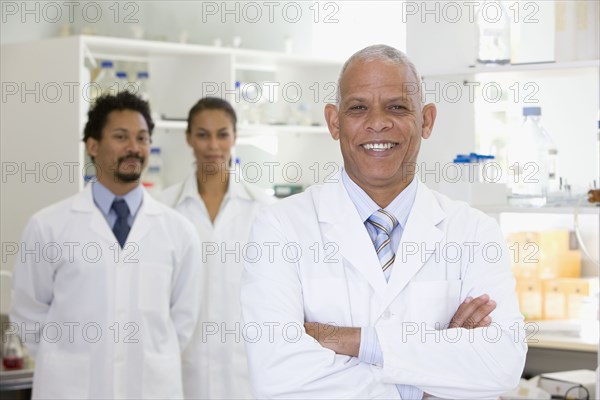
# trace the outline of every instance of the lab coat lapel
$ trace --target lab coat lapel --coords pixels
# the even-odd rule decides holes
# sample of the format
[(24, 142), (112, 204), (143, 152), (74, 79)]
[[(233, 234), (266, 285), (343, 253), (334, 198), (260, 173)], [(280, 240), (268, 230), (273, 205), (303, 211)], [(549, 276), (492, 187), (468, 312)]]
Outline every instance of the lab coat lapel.
[(324, 243), (334, 243), (339, 247), (338, 256), (346, 260), (351, 266), (359, 271), (374, 289), (376, 293), (382, 296), (386, 290), (386, 282), (381, 270), (379, 260), (367, 231), (357, 211), (343, 185), (340, 174), (337, 183), (326, 184), (323, 188), (318, 209), (318, 217), (322, 227)]
[(444, 233), (436, 226), (445, 218), (445, 214), (431, 191), (423, 183), (418, 182), (417, 192), (413, 206), (405, 227), (399, 247), (396, 251), (396, 256), (388, 286), (382, 306), (381, 313), (387, 308), (407, 285), (414, 276), (434, 253), (435, 243), (442, 239)]
[(105, 218), (94, 202), (92, 192), (92, 185), (88, 184), (85, 189), (77, 194), (74, 199), (72, 206), (72, 211), (76, 213), (91, 213), (90, 228), (95, 233), (101, 238), (110, 243), (113, 243), (117, 241)]
[(226, 212), (219, 212), (215, 224), (220, 226), (228, 224), (236, 218), (243, 210), (240, 204), (240, 200), (244, 200), (251, 201), (252, 199), (246, 190), (242, 182), (240, 181), (235, 182), (235, 177), (231, 175), (229, 185), (227, 202), (224, 207), (224, 210), (226, 207)]
[(144, 189), (143, 200), (139, 210), (134, 220), (129, 234), (127, 238), (127, 243), (132, 242), (137, 244), (141, 243), (144, 236), (150, 231), (152, 223), (151, 218), (162, 213), (162, 211), (157, 201)]

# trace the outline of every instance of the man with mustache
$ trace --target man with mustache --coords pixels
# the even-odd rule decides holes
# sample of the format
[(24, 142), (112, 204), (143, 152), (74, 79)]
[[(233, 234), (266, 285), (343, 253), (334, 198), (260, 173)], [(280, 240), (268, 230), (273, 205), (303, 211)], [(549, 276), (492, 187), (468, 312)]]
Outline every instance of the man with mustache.
[(20, 256), (14, 268), (14, 288), (11, 319), (36, 362), (32, 398), (182, 398), (181, 354), (196, 327), (199, 303), (198, 260), (200, 256), (200, 243), (194, 228), (184, 217), (153, 199), (140, 185), (140, 176), (148, 160), (153, 124), (148, 103), (127, 91), (116, 95), (100, 97), (89, 111), (84, 133), (86, 148), (96, 167), (96, 180), (79, 193), (36, 213), (25, 227)]

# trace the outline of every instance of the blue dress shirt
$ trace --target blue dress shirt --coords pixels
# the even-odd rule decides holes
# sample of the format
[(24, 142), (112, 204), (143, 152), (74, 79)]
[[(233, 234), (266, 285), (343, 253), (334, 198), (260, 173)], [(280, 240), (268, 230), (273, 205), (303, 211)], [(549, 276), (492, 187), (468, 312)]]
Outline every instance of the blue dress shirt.
[(107, 188), (99, 182), (97, 181), (92, 184), (92, 193), (94, 202), (107, 221), (112, 231), (117, 218), (116, 212), (112, 208), (112, 204), (115, 199), (124, 199), (128, 206), (130, 211), (130, 214), (127, 222), (131, 228), (135, 217), (141, 205), (143, 197), (143, 190), (141, 184), (123, 196), (116, 196)]

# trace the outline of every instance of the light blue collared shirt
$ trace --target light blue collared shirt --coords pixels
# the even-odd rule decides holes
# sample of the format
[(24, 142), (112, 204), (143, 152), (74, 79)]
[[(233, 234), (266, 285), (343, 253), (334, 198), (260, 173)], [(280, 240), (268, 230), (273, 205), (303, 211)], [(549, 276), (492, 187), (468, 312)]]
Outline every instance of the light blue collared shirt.
[[(416, 197), (418, 181), (415, 177), (411, 182), (385, 209), (388, 212), (395, 216), (398, 221), (398, 225), (393, 229), (390, 237), (392, 248), (396, 251), (400, 244), (401, 238)], [(368, 195), (362, 188), (360, 188), (348, 175), (344, 168), (342, 171), (342, 182), (351, 200), (355, 206), (367, 230), (372, 241), (374, 242), (377, 235), (376, 228), (366, 221), (372, 214), (380, 208)], [(359, 351), (359, 361), (375, 365), (383, 365), (383, 356), (375, 328), (373, 327), (363, 327), (361, 330), (361, 339)], [(406, 385), (396, 385), (402, 399), (421, 399), (424, 393), (417, 387)], [(384, 275), (387, 281), (389, 279), (392, 268), (388, 268)]]
[(117, 196), (99, 182), (97, 181), (92, 184), (92, 193), (95, 204), (102, 213), (112, 230), (116, 222), (117, 216), (116, 212), (112, 208), (112, 204), (115, 199), (124, 199), (128, 206), (130, 211), (130, 214), (128, 218), (128, 225), (131, 227), (143, 200), (143, 190), (141, 184), (123, 196)]

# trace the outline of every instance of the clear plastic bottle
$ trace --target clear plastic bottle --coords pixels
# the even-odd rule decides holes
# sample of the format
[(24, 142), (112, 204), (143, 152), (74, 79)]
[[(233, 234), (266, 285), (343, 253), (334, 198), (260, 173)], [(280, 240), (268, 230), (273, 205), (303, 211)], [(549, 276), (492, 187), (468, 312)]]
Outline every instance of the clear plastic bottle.
[(108, 93), (111, 87), (116, 91), (116, 76), (113, 61), (106, 60), (101, 62), (101, 69), (98, 75), (95, 80), (90, 87), (90, 100), (93, 102), (99, 97), (103, 94)]
[(510, 37), (510, 20), (508, 12), (500, 0), (486, 0), (479, 7), (476, 17), (478, 36), (477, 62), (483, 64), (506, 64), (510, 63), (511, 50)]
[(145, 188), (152, 194), (156, 194), (160, 192), (164, 188), (163, 165), (160, 147), (152, 147), (150, 151), (150, 157), (149, 155), (148, 165), (143, 177), (142, 182)]
[(127, 73), (123, 71), (118, 71), (117, 73), (116, 71), (117, 85), (117, 91), (120, 92), (128, 89), (129, 82)]
[(512, 193), (509, 199), (510, 204), (521, 206), (542, 206), (546, 204), (549, 190), (558, 190), (558, 183), (556, 167), (556, 158), (558, 151), (551, 137), (541, 124), (541, 107), (524, 107), (523, 111), (524, 121), (521, 127), (513, 135), (508, 148), (508, 183)]
[(146, 101), (149, 101), (148, 82), (149, 77), (149, 73), (146, 71), (140, 71), (137, 73), (136, 90), (136, 94)]

